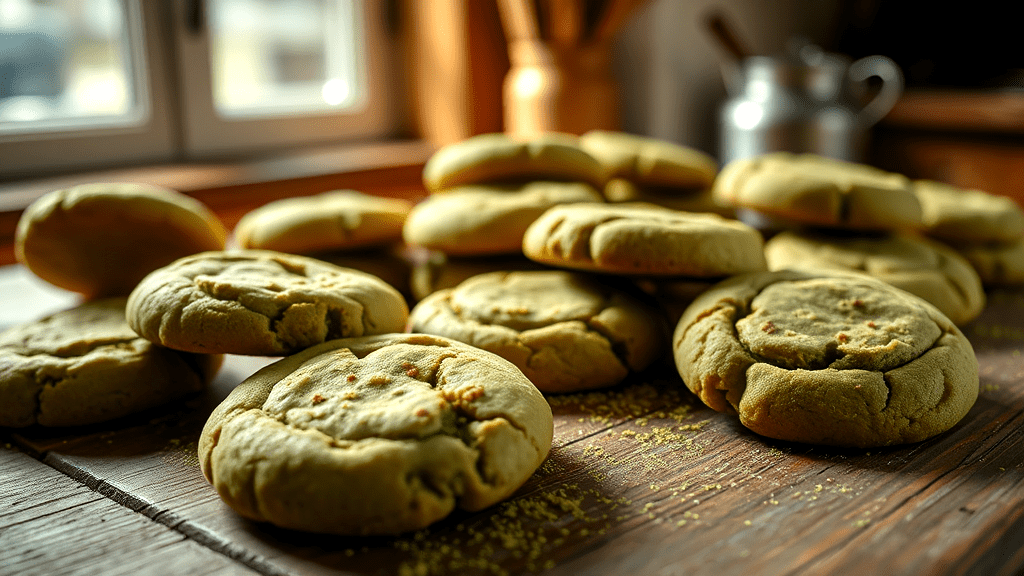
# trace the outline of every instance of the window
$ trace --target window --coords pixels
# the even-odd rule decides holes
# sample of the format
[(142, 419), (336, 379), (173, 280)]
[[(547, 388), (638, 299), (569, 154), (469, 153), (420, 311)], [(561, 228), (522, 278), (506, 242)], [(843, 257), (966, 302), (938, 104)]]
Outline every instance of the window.
[(384, 135), (395, 129), (396, 117), (388, 85), (389, 44), (384, 24), (385, 1), (377, 0), (35, 0), (0, 0), (0, 176), (175, 159), (235, 156), (309, 144), (321, 144)]

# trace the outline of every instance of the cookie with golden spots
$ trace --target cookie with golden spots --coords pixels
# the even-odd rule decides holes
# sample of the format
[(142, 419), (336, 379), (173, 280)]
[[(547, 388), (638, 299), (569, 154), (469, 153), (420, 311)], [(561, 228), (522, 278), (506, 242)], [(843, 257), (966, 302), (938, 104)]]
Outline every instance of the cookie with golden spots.
[(409, 312), (404, 298), (396, 289), (375, 276), (308, 257), (271, 251), (238, 250), (201, 253), (178, 260), (148, 275), (129, 296), (127, 307), (128, 322), (139, 335), (162, 345), (184, 351), (276, 356), (289, 354), (331, 339), (402, 331)]
[(478, 511), (507, 498), (528, 479), (549, 453), (553, 432), (552, 410), (537, 389), (515, 366), (495, 355), (448, 339), (425, 335), (395, 334), (329, 341), (276, 362), (243, 381), (212, 413), (200, 436), (198, 451), (203, 474), (229, 506), (245, 517), (291, 529), (346, 535), (394, 534), (421, 529), (449, 515), (455, 508)]
[(908, 234), (854, 235), (804, 231), (783, 231), (772, 237), (765, 245), (765, 254), (770, 271), (788, 268), (811, 270), (844, 270), (864, 273), (919, 296), (934, 305), (958, 325), (963, 325), (977, 317), (984, 307), (986, 299), (981, 280), (970, 262), (949, 246), (923, 237)]
[(737, 414), (742, 425), (763, 436), (783, 440), (836, 446), (869, 447), (917, 442), (947, 431), (964, 417), (977, 399), (979, 383), (978, 363), (968, 339), (944, 314), (918, 297), (864, 275), (781, 271), (740, 275), (723, 281), (700, 296), (684, 312), (673, 337), (675, 363), (684, 382), (705, 404), (718, 411)]

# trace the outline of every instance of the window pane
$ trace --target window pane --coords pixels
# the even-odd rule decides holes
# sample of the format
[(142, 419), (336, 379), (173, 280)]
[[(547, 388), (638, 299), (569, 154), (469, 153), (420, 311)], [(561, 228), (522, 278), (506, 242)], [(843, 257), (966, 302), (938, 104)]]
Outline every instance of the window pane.
[(0, 133), (20, 133), (142, 123), (145, 119), (146, 107), (138, 86), (143, 86), (141, 67), (139, 44), (141, 33), (136, 0), (0, 0)]
[(209, 0), (212, 76), (215, 107), (223, 117), (264, 116), (335, 111), (360, 105), (365, 93), (365, 81), (358, 62), (362, 43), (362, 17), (352, 0)]

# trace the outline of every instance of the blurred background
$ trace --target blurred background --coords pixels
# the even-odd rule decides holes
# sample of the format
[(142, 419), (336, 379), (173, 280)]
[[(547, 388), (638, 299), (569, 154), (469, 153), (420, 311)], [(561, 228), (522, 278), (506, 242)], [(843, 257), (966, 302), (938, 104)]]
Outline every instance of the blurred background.
[[(1004, 5), (981, 1), (954, 11), (916, 0), (884, 3), (877, 0), (179, 0), (0, 0), (0, 180), (101, 167), (181, 160), (262, 157), (304, 147), (395, 139), (423, 140), (432, 148), (482, 132), (523, 130), (546, 123), (575, 133), (590, 128), (611, 128), (666, 139), (722, 156), (722, 108), (738, 94), (728, 81), (745, 56), (792, 57), (794, 42), (852, 60), (883, 54), (895, 62), (904, 77), (899, 99), (881, 121), (866, 127), (864, 160), (887, 168), (1016, 196), (1024, 163), (1024, 54)], [(524, 93), (576, 82), (586, 85), (544, 118), (537, 99)], [(709, 13), (721, 16), (743, 51), (739, 54), (709, 27)], [(864, 103), (880, 88), (878, 78), (864, 81)]]

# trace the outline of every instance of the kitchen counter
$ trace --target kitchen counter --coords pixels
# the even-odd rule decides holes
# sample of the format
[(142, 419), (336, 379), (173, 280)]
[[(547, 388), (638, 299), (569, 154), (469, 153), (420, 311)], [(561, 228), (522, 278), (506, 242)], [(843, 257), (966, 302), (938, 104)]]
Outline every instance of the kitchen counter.
[[(952, 430), (919, 444), (867, 450), (833, 449), (766, 440), (743, 429), (733, 417), (711, 411), (686, 390), (671, 365), (661, 365), (608, 391), (549, 396), (556, 417), (551, 456), (510, 500), (477, 513), (458, 512), (426, 530), (394, 537), (360, 538), (305, 534), (243, 520), (224, 504), (202, 476), (196, 454), (197, 438), (209, 412), (238, 382), (273, 359), (231, 356), (208, 391), (170, 406), (109, 423), (76, 429), (0, 430), (0, 574), (402, 574), (710, 574), (964, 574), (1009, 575), (1024, 571), (1024, 290), (996, 290), (981, 317), (964, 327), (981, 365), (980, 396), (970, 413)], [(72, 304), (75, 298), (41, 284), (16, 266), (3, 269), (1, 328)]]

